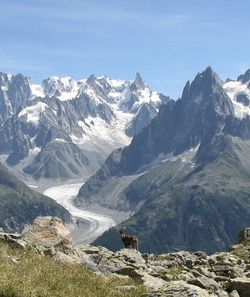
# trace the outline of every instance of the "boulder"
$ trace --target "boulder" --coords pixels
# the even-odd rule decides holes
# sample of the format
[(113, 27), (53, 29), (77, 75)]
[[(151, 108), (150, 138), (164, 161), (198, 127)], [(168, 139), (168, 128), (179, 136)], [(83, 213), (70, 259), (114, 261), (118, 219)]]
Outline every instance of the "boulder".
[(24, 240), (23, 240), (21, 236), (14, 234), (4, 234), (3, 238), (12, 246), (16, 248), (23, 249), (27, 248), (30, 245)]
[(220, 289), (220, 285), (214, 280), (205, 276), (199, 276), (201, 277), (193, 278), (187, 281), (187, 283), (195, 285), (201, 288), (216, 292), (216, 291)]
[(161, 290), (164, 294), (161, 296), (172, 297), (210, 297), (215, 295), (210, 295), (207, 291), (196, 286), (191, 284), (187, 284), (186, 282), (182, 281), (174, 281), (167, 283)]
[(249, 297), (250, 295), (250, 279), (248, 278), (234, 278), (236, 279), (231, 279), (229, 285), (229, 290), (231, 291), (235, 290), (239, 293), (240, 297)]
[(53, 246), (58, 244), (63, 240), (68, 241), (73, 243), (73, 240), (70, 231), (65, 227), (60, 219), (56, 217), (46, 216), (48, 217), (38, 217), (34, 220), (33, 224), (25, 228), (23, 232), (22, 231), (22, 235), (24, 239), (33, 243), (42, 245), (47, 246), (53, 245)]
[(229, 293), (229, 297), (240, 297), (239, 293), (235, 290), (233, 290), (233, 291)]
[(114, 257), (123, 261), (130, 264), (132, 266), (138, 268), (146, 268), (146, 264), (145, 259), (144, 259), (139, 251), (132, 249), (122, 249), (114, 254)]

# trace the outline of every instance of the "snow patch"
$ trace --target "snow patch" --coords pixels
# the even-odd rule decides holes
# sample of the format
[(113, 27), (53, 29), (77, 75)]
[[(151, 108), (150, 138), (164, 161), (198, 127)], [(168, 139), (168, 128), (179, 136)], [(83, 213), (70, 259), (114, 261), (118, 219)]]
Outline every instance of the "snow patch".
[(171, 161), (175, 161), (179, 159), (183, 162), (188, 162), (192, 163), (193, 166), (192, 167), (194, 166), (194, 163), (190, 161), (192, 160), (194, 156), (197, 152), (199, 148), (200, 144), (196, 145), (198, 146), (192, 148), (188, 150), (183, 153), (176, 156), (171, 157), (169, 160)]
[(159, 105), (161, 102), (161, 100), (158, 93), (156, 92), (151, 91), (150, 89), (146, 87), (145, 89), (141, 90), (139, 90), (136, 94), (139, 100), (139, 101), (134, 103), (132, 110), (133, 108), (133, 110), (137, 108), (142, 104), (147, 103), (154, 103), (155, 105)]
[(126, 81), (118, 79), (111, 79), (107, 78), (107, 81), (110, 85), (111, 86), (115, 89), (117, 90), (121, 90), (125, 88), (126, 86)]
[(33, 155), (34, 155), (38, 154), (41, 150), (41, 148), (37, 147), (33, 147), (35, 148), (30, 149), (29, 153)]
[(74, 99), (77, 95), (78, 93), (78, 88), (77, 90), (73, 90), (70, 92), (62, 92), (60, 96), (57, 97), (62, 101), (65, 101)]
[(7, 77), (9, 81), (11, 81), (13, 76), (12, 74), (7, 74)]
[(61, 100), (62, 101), (70, 100), (75, 98), (77, 95), (79, 90), (80, 84), (75, 80), (72, 77), (68, 76), (64, 77), (52, 76), (46, 80), (46, 83), (43, 83), (41, 87), (46, 95), (51, 96), (55, 96)]
[(55, 138), (53, 141), (53, 142), (60, 143), (67, 143), (69, 142), (64, 139), (59, 138)]
[(250, 106), (245, 106), (241, 103), (236, 100), (238, 95), (243, 94), (244, 94), (250, 98), (250, 91), (248, 88), (248, 84), (242, 84), (241, 82), (235, 81), (230, 81), (226, 83), (225, 83), (223, 87), (227, 94), (231, 100), (233, 104), (235, 113), (235, 116), (241, 119), (246, 117), (246, 116), (250, 115)]
[(78, 121), (78, 125), (83, 129), (84, 133), (80, 139), (73, 135), (71, 135), (72, 141), (79, 144), (83, 144), (88, 142), (97, 144), (102, 142), (111, 144), (115, 147), (122, 146), (129, 144), (131, 138), (125, 135), (124, 130), (127, 125), (129, 120), (131, 119), (131, 115), (116, 110), (117, 119), (110, 124), (106, 123), (102, 118), (89, 116), (83, 121)]
[(34, 123), (32, 124), (38, 125), (39, 121), (40, 121), (40, 117), (41, 113), (43, 113), (49, 106), (46, 104), (42, 102), (38, 102), (38, 103), (32, 106), (27, 107), (22, 110), (19, 114), (18, 116), (19, 118), (27, 116), (27, 122)]
[(39, 186), (35, 185), (28, 184), (28, 187), (33, 188), (39, 188), (37, 187)]
[(8, 89), (9, 88), (5, 86), (1, 86), (2, 91), (6, 92)]
[(41, 85), (37, 84), (30, 83), (30, 87), (32, 96), (35, 97), (39, 97), (44, 98), (45, 96), (43, 89)]

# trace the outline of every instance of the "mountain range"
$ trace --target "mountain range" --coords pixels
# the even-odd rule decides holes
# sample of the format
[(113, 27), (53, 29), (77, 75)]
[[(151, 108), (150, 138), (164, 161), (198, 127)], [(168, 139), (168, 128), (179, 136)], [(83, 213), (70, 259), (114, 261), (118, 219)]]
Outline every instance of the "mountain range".
[[(176, 101), (170, 100), (165, 104), (161, 105), (157, 116), (141, 132), (134, 136), (132, 142), (128, 146), (113, 151), (99, 170), (92, 176), (87, 181), (80, 190), (76, 202), (79, 207), (96, 203), (106, 207), (123, 211), (131, 211), (135, 214), (121, 225), (127, 227), (128, 233), (138, 234), (142, 251), (158, 253), (173, 250), (205, 250), (210, 253), (223, 250), (234, 242), (239, 231), (243, 228), (250, 225), (250, 158), (250, 69), (236, 80), (228, 80), (224, 83), (210, 66), (205, 71), (198, 73), (192, 82), (186, 82), (181, 98)], [(114, 250), (122, 246), (116, 233), (120, 225), (102, 234), (95, 243)]]
[[(121, 225), (127, 227), (127, 232), (137, 234), (140, 239), (140, 250), (158, 253), (175, 250), (204, 250), (210, 253), (225, 249), (234, 241), (240, 229), (250, 225), (250, 160), (250, 69), (235, 80), (227, 79), (225, 83), (209, 66), (205, 71), (198, 73), (192, 82), (187, 81), (180, 99), (175, 101), (150, 89), (137, 72), (135, 80), (129, 81), (91, 76), (87, 79), (77, 80), (70, 77), (50, 77), (37, 84), (21, 74), (13, 75), (0, 73), (0, 157), (2, 162), (23, 180), (37, 183), (60, 182), (80, 178), (84, 181), (91, 176), (80, 190), (75, 202), (78, 207), (97, 205), (134, 214)], [(11, 193), (1, 200), (2, 225), (11, 229), (20, 229), (38, 214), (57, 214), (67, 221), (71, 216), (56, 204), (50, 207), (51, 200), (33, 192), (9, 173), (5, 167), (1, 167), (4, 178), (2, 183), (5, 190), (8, 179), (15, 180), (8, 189)], [(103, 234), (95, 243), (103, 245), (113, 250), (120, 248), (121, 244), (116, 232), (120, 225)], [(7, 220), (7, 216), (12, 218), (13, 224)]]
[(156, 115), (160, 105), (169, 101), (168, 97), (153, 91), (147, 86), (138, 72), (133, 81), (129, 81), (99, 77), (92, 75), (88, 78), (77, 81), (70, 77), (50, 77), (43, 80), (41, 84), (35, 84), (28, 78), (21, 74), (13, 75), (0, 72), (0, 154), (2, 160), (24, 179), (70, 179), (89, 176), (103, 163), (105, 159), (114, 149), (130, 143), (132, 137), (140, 132)]

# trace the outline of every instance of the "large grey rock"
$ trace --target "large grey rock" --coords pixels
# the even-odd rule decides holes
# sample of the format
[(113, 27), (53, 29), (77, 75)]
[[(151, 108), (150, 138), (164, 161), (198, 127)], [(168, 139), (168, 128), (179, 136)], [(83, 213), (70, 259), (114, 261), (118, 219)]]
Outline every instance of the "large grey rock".
[(127, 263), (130, 263), (131, 266), (138, 268), (146, 268), (146, 263), (140, 252), (136, 251), (138, 250), (130, 249), (122, 249), (114, 254), (114, 257), (118, 259), (122, 260)]
[(187, 281), (190, 284), (192, 284), (204, 289), (216, 292), (216, 291), (220, 289), (220, 285), (214, 280), (208, 277), (204, 276), (200, 276), (196, 278), (193, 278)]
[(240, 297), (249, 297), (250, 295), (250, 279), (248, 278), (234, 278), (236, 279), (231, 279), (230, 282), (229, 286), (229, 290), (235, 290), (239, 293)]
[(70, 262), (72, 259), (72, 262), (81, 263), (81, 259), (78, 249), (73, 242), (71, 233), (63, 224), (61, 220), (55, 217), (37, 217), (31, 226), (27, 226), (23, 233), (23, 237), (26, 241), (34, 244), (36, 249), (39, 253), (52, 256), (56, 259), (61, 259), (65, 262)]
[(149, 274), (145, 272), (140, 272), (136, 278), (134, 279), (141, 281), (142, 284), (148, 288), (155, 290), (159, 290), (165, 286), (166, 283), (167, 282), (162, 279), (155, 277), (154, 277)]
[(174, 281), (167, 283), (162, 289), (162, 291), (165, 293), (161, 296), (176, 297), (208, 297), (213, 296), (211, 293), (211, 295), (206, 291), (205, 290), (193, 285), (185, 283), (186, 282), (180, 281)]
[(239, 293), (235, 290), (233, 290), (233, 291), (229, 293), (229, 297), (240, 297)]
[(21, 236), (16, 234), (10, 234), (4, 233), (2, 238), (6, 240), (10, 245), (16, 248), (23, 249), (28, 248), (26, 247), (31, 246), (24, 240), (23, 240)]

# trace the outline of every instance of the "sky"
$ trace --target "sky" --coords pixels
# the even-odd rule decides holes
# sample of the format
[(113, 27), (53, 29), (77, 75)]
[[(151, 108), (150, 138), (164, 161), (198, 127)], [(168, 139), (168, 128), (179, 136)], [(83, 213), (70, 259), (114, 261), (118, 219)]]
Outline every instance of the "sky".
[(93, 74), (97, 76), (106, 75), (113, 78), (134, 79), (136, 71), (140, 73), (142, 77), (152, 89), (159, 91), (175, 99), (181, 96), (182, 90), (187, 80), (192, 80), (197, 73), (203, 71), (209, 64), (222, 79), (235, 78), (249, 68), (250, 38), (250, 0), (244, 0), (232, 1), (226, 0), (93, 0), (0, 0), (0, 71), (14, 74), (21, 73), (28, 76), (35, 82), (40, 83), (43, 79), (53, 75), (60, 76), (71, 76), (77, 79), (85, 78)]

